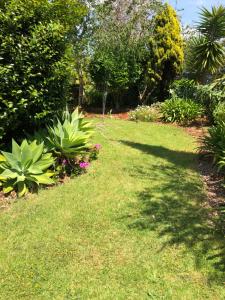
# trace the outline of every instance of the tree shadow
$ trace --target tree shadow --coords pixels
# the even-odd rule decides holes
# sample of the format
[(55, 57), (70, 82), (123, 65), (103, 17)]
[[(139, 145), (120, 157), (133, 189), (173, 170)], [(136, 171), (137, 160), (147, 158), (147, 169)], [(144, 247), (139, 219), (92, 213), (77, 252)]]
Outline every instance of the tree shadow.
[(198, 178), (196, 162), (195, 161), (197, 154), (170, 150), (160, 146), (144, 145), (125, 141), (124, 144), (135, 148), (149, 154), (165, 159), (170, 163), (166, 165), (156, 164), (146, 167), (138, 166), (133, 166), (129, 171), (132, 177), (143, 179), (146, 184), (146, 188), (141, 192), (137, 193), (137, 198), (139, 199), (140, 213), (138, 217), (126, 216), (128, 220), (130, 229), (143, 230), (151, 230), (156, 232), (159, 238), (163, 238), (163, 244), (162, 251), (166, 247), (172, 245), (183, 245), (186, 250), (192, 253), (195, 260), (196, 268), (201, 269), (205, 264), (209, 264), (214, 267), (208, 269), (208, 278), (209, 282), (215, 281), (224, 285), (225, 257), (225, 241), (220, 222), (218, 216), (213, 209), (209, 207), (202, 183)]
[(139, 150), (144, 153), (157, 157), (167, 160), (168, 162), (172, 163), (177, 166), (180, 166), (185, 168), (189, 168), (197, 170), (196, 163), (197, 157), (198, 159), (198, 155), (197, 153), (182, 151), (176, 151), (166, 148), (162, 146), (145, 144), (133, 142), (125, 140), (120, 140), (120, 142), (132, 148)]

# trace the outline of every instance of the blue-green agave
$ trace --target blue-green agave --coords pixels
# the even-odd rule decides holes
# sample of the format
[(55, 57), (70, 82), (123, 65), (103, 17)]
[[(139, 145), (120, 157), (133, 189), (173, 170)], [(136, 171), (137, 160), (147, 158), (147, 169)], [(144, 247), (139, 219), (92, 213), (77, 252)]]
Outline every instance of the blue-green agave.
[(78, 112), (78, 108), (71, 114), (67, 109), (64, 113), (61, 120), (58, 119), (53, 125), (48, 127), (48, 135), (47, 140), (51, 146), (51, 150), (58, 156), (63, 156), (68, 158), (72, 158), (76, 155), (81, 153), (86, 150), (91, 146), (90, 139), (93, 133), (93, 128), (91, 123), (85, 120), (83, 115)]
[(14, 190), (17, 192), (19, 197), (23, 196), (30, 190), (32, 190), (41, 184), (46, 185), (50, 185), (55, 183), (51, 178), (54, 174), (53, 172), (49, 172), (48, 168), (54, 164), (54, 160), (51, 153), (43, 154), (44, 147), (44, 143), (39, 144), (35, 141), (29, 143), (25, 139), (20, 146), (12, 139), (12, 153), (2, 151), (2, 155), (0, 155), (0, 183), (3, 189), (3, 193), (8, 193)]

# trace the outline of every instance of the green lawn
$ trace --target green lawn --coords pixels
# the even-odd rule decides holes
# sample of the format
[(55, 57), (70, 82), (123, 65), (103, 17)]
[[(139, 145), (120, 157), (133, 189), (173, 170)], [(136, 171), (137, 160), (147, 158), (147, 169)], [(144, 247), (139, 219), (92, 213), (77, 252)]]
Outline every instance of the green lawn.
[(214, 299), (225, 299), (225, 283), (224, 268), (225, 254), (223, 237), (216, 233), (208, 218), (208, 210), (203, 203), (205, 196), (203, 185), (196, 169), (197, 156), (194, 150), (196, 146), (193, 138), (187, 135), (182, 129), (158, 124), (136, 123), (125, 121), (108, 120), (103, 123), (97, 119), (97, 133), (94, 140), (104, 145), (99, 158), (92, 166), (89, 173), (73, 180), (66, 184), (50, 190), (41, 191), (38, 196), (33, 196), (27, 200), (20, 200), (9, 208), (0, 213), (0, 299), (161, 299)]

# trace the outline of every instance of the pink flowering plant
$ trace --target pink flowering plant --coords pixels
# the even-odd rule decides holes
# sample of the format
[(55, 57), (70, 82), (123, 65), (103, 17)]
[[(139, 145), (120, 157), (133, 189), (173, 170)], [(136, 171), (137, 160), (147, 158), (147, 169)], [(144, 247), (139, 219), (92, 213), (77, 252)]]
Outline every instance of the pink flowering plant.
[(75, 176), (79, 175), (87, 171), (90, 165), (90, 161), (97, 159), (101, 146), (100, 144), (91, 145), (90, 140), (94, 132), (94, 129), (91, 123), (85, 120), (83, 114), (79, 112), (77, 108), (72, 114), (67, 109), (60, 120), (58, 118), (53, 124), (53, 126), (48, 127), (48, 141), (51, 147), (51, 151), (56, 158), (55, 170), (57, 171), (57, 176), (60, 178)]
[(87, 172), (91, 164), (91, 161), (97, 159), (101, 148), (101, 144), (95, 144), (86, 151), (84, 151), (78, 155), (77, 154), (74, 158), (62, 157), (58, 157), (56, 161), (55, 170), (57, 172), (57, 176), (60, 178), (77, 176)]

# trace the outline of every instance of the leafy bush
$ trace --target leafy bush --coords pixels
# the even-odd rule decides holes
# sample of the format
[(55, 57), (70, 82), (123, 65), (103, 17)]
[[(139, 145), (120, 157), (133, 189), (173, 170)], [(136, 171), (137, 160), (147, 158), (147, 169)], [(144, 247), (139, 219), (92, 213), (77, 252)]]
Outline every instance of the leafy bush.
[(225, 102), (219, 102), (216, 107), (214, 111), (213, 110), (213, 114), (214, 122), (217, 124), (223, 122), (225, 122)]
[(52, 126), (48, 126), (48, 134), (47, 139), (49, 143), (50, 150), (58, 157), (63, 158), (73, 158), (77, 155), (88, 150), (90, 147), (90, 138), (93, 133), (93, 129), (90, 122), (85, 121), (83, 115), (79, 113), (77, 108), (71, 115), (68, 110), (64, 113), (61, 120), (57, 119)]
[[(83, 13), (79, 9), (78, 1), (74, 0), (66, 0), (60, 4), (61, 0), (55, 1), (44, 0), (40, 1), (20, 0), (10, 0), (3, 3), (0, 7), (0, 117), (0, 131), (11, 136), (20, 129), (28, 128), (32, 129), (35, 125), (44, 124), (54, 114), (58, 111), (63, 109), (68, 95), (70, 80), (70, 64), (69, 45), (67, 35), (70, 27), (68, 14), (74, 14), (73, 25), (78, 24)], [(68, 7), (68, 12), (63, 11), (64, 15), (59, 10)], [(73, 1), (73, 10), (71, 5)]]
[(162, 104), (161, 109), (164, 121), (169, 122), (187, 123), (195, 120), (199, 117), (200, 117), (203, 112), (203, 109), (201, 105), (191, 100), (187, 100), (179, 98), (173, 98), (167, 100)]
[(205, 111), (207, 115), (212, 122), (213, 118), (213, 113), (218, 103), (225, 101), (225, 95), (224, 91), (225, 85), (224, 79), (225, 77), (223, 76), (212, 83), (204, 85), (196, 84), (194, 80), (183, 79), (174, 81), (174, 82), (171, 86), (170, 93), (173, 98), (177, 98), (190, 99), (196, 102), (201, 104), (205, 107)]
[(211, 86), (213, 89), (214, 90), (221, 91), (225, 93), (225, 75), (223, 75), (223, 76), (215, 80), (211, 85)]
[(221, 102), (225, 101), (225, 95), (223, 91), (215, 89), (213, 84), (209, 84), (211, 85), (198, 85), (196, 95), (196, 101), (201, 104), (204, 105), (205, 109), (207, 115), (212, 122), (213, 119), (213, 113), (218, 103)]
[(153, 122), (160, 118), (160, 104), (156, 103), (150, 106), (139, 106), (134, 110), (130, 112), (129, 113), (129, 120), (134, 121), (138, 121)]
[(37, 188), (40, 184), (47, 185), (54, 184), (54, 182), (51, 178), (54, 174), (54, 173), (46, 171), (48, 168), (54, 164), (54, 160), (51, 154), (43, 154), (44, 147), (43, 143), (38, 145), (36, 140), (29, 144), (25, 139), (20, 146), (13, 140), (12, 143), (12, 153), (4, 152), (2, 150), (2, 155), (0, 161), (0, 178), (4, 193), (8, 193), (14, 190), (18, 191), (18, 196), (20, 197), (26, 194), (30, 190), (38, 189)]
[(190, 99), (194, 100), (196, 98), (197, 92), (197, 86), (194, 80), (191, 80), (183, 78), (184, 79), (176, 80), (174, 81), (170, 87), (170, 91), (171, 95), (179, 98)]
[(225, 122), (221, 121), (215, 126), (210, 127), (208, 131), (208, 135), (205, 136), (202, 141), (203, 142), (201, 147), (200, 148), (201, 150), (205, 152), (209, 155), (213, 157), (214, 161), (214, 163), (216, 163), (220, 169), (225, 167)]

